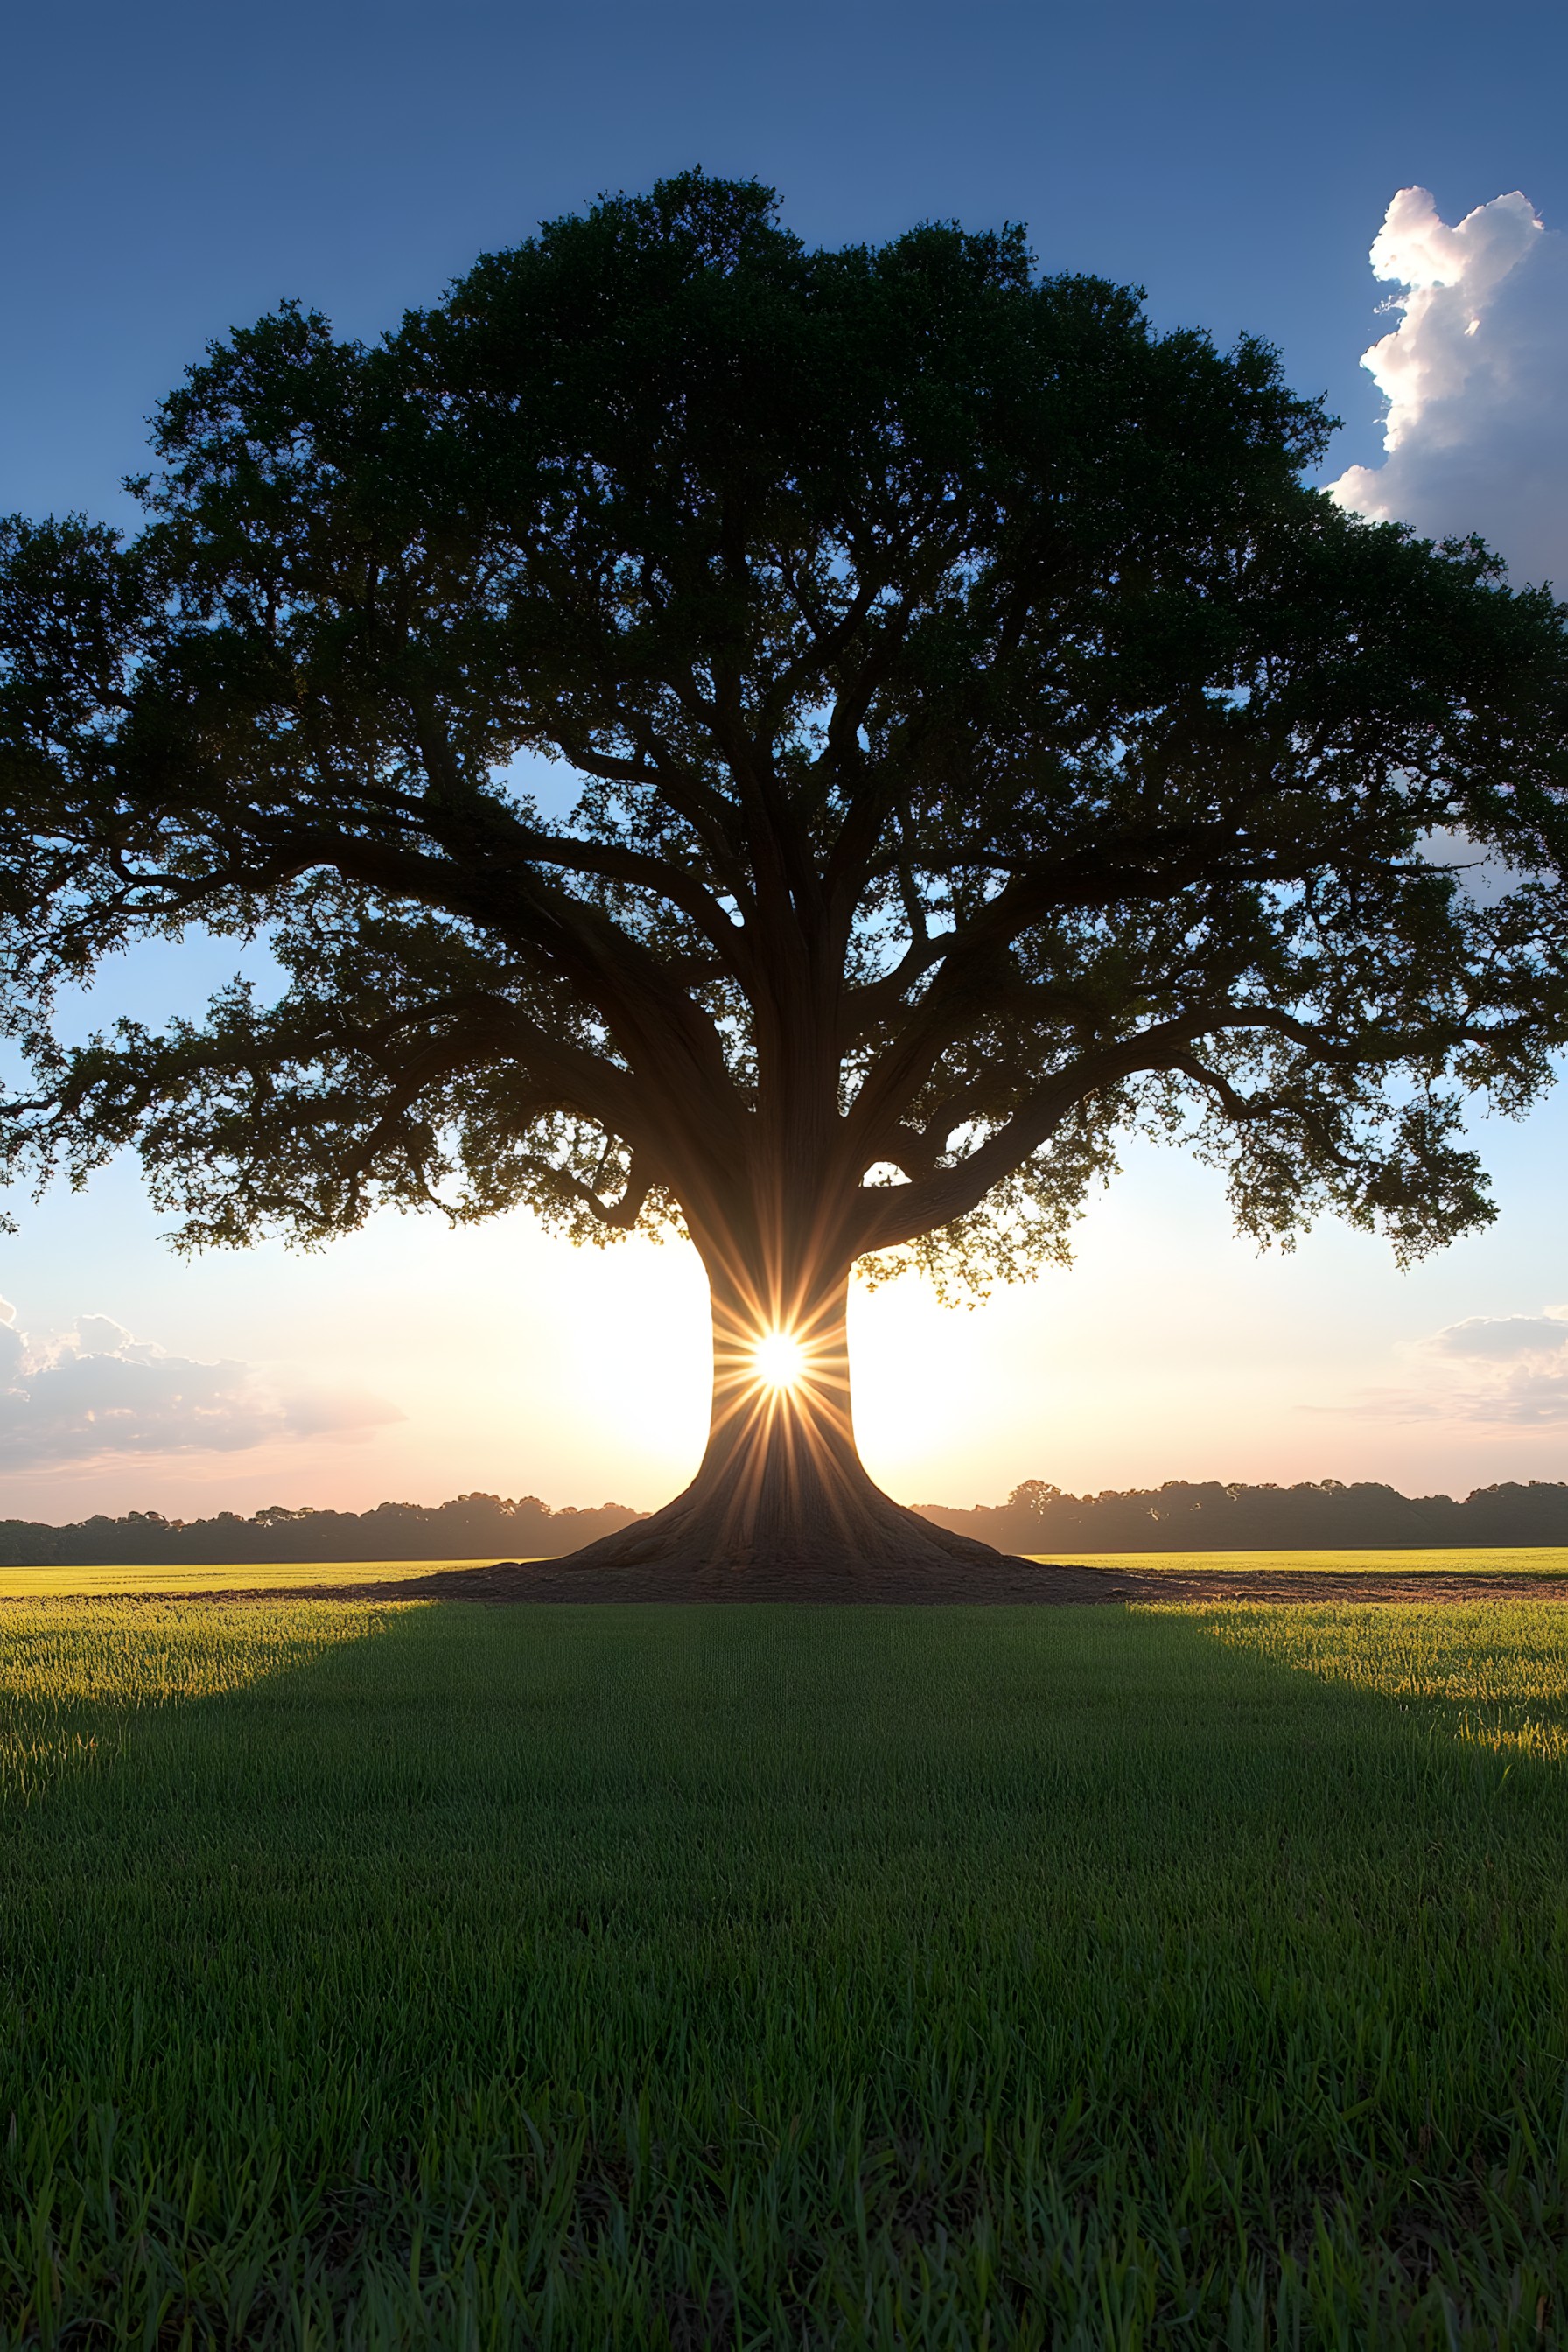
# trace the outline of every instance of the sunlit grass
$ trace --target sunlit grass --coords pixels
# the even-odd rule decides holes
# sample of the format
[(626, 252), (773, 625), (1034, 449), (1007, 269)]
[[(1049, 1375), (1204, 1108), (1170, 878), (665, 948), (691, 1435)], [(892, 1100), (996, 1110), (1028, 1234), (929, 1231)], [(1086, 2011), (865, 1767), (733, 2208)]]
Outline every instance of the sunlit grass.
[(300, 1602), (285, 1611), (274, 1605), (215, 1609), (175, 1603), (128, 1602), (117, 1607), (111, 1598), (86, 1612), (45, 1602), (0, 1612), (0, 1806), (30, 1801), (63, 1772), (124, 1754), (130, 1725), (142, 1710), (233, 1694), (259, 1680), (303, 1664), (334, 1643), (360, 1640), (389, 1614), (358, 1606)]
[[(93, 1769), (8, 1774), (0, 1799), (0, 2343), (360, 2347), (828, 2347), (1163, 2352), (1166, 2347), (1534, 2347), (1560, 2342), (1568, 2305), (1568, 1771), (1559, 1763), (1568, 1611), (404, 1608), (366, 1604), (47, 1605), (0, 1613), (8, 1737), (94, 1740)], [(1502, 1717), (1522, 1737), (1503, 1751), (1476, 1731)]]
[(1314, 1573), (1423, 1573), (1568, 1576), (1568, 1546), (1459, 1549), (1300, 1549), (1297, 1550), (1106, 1552), (1067, 1547), (1056, 1553), (1034, 1555), (1041, 1560), (1069, 1558), (1100, 1567), (1150, 1573), (1242, 1575), (1256, 1571)]
[(490, 1552), (479, 1559), (405, 1559), (374, 1561), (316, 1561), (277, 1565), (248, 1563), (27, 1568), (0, 1567), (0, 1600), (247, 1591), (284, 1592), (301, 1586), (322, 1584), (369, 1586), (451, 1569), (489, 1563), (499, 1556)]
[(1223, 1642), (1295, 1668), (1390, 1699), (1427, 1725), (1434, 1736), (1553, 1759), (1568, 1759), (1568, 1612), (1560, 1608), (1484, 1603), (1434, 1610), (1413, 1608), (1238, 1605), (1218, 1610), (1191, 1603), (1188, 1609)]

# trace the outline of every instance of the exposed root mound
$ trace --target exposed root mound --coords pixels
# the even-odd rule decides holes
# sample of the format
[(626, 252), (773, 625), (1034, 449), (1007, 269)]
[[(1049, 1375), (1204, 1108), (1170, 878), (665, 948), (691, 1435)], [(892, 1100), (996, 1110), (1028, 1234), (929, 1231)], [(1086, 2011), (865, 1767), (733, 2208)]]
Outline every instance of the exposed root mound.
[(786, 1523), (758, 1513), (744, 1538), (736, 1538), (727, 1496), (694, 1487), (658, 1512), (559, 1559), (450, 1571), (420, 1581), (430, 1596), (492, 1601), (858, 1601), (928, 1603), (1105, 1599), (1109, 1579), (1090, 1569), (1045, 1567), (942, 1528), (893, 1502), (867, 1480), (847, 1495), (840, 1486), (828, 1507), (792, 1508)]
[(791, 1514), (782, 1522), (763, 1517), (743, 1534), (737, 1533), (727, 1496), (708, 1496), (690, 1490), (656, 1513), (563, 1558), (563, 1570), (660, 1567), (712, 1575), (850, 1575), (889, 1568), (946, 1570), (956, 1560), (987, 1568), (1015, 1558), (973, 1538), (952, 1533), (885, 1497), (867, 1481), (864, 1493)]
[(376, 1598), (469, 1601), (500, 1604), (535, 1602), (769, 1602), (922, 1605), (1100, 1602), (1131, 1597), (1129, 1580), (1089, 1568), (1038, 1563), (994, 1552), (988, 1561), (944, 1557), (939, 1549), (931, 1560), (860, 1563), (851, 1569), (815, 1567), (683, 1567), (657, 1561), (641, 1565), (582, 1566), (578, 1555), (561, 1560), (510, 1562), (445, 1571), (374, 1589)]

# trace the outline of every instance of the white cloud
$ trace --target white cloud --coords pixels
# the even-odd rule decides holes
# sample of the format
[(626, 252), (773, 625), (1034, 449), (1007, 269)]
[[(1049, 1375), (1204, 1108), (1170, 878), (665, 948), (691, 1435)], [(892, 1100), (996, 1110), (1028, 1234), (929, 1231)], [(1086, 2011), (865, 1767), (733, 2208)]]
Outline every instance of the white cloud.
[(1343, 1405), (1308, 1409), (1355, 1413), (1356, 1418), (1405, 1422), (1441, 1422), (1518, 1428), (1568, 1424), (1568, 1306), (1547, 1306), (1540, 1313), (1468, 1317), (1402, 1349), (1417, 1384), (1367, 1391)]
[(1426, 1344), (1439, 1353), (1482, 1360), (1495, 1360), (1556, 1356), (1568, 1348), (1568, 1317), (1550, 1307), (1539, 1316), (1469, 1317), (1433, 1335)]
[(1568, 1371), (1521, 1370), (1511, 1375), (1498, 1391), (1476, 1401), (1468, 1417), (1518, 1426), (1542, 1425), (1568, 1422)]
[(14, 1470), (115, 1454), (237, 1451), (279, 1439), (323, 1435), (355, 1437), (404, 1417), (396, 1408), (370, 1394), (280, 1389), (246, 1363), (233, 1360), (198, 1360), (169, 1355), (153, 1343), (140, 1341), (112, 1318), (97, 1314), (79, 1317), (74, 1332), (57, 1339), (32, 1340), (10, 1321), (0, 1321), (0, 1465)]
[(1468, 1318), (1440, 1330), (1423, 1344), (1428, 1352), (1489, 1369), (1480, 1374), (1479, 1386), (1460, 1387), (1450, 1400), (1450, 1409), (1460, 1419), (1517, 1427), (1568, 1423), (1568, 1311), (1549, 1306), (1541, 1314)]
[(100, 1314), (79, 1317), (76, 1329), (79, 1350), (85, 1354), (117, 1354), (127, 1349), (132, 1342), (132, 1334), (114, 1319)]
[(1478, 207), (1452, 227), (1441, 221), (1429, 191), (1411, 186), (1394, 195), (1370, 256), (1375, 276), (1402, 289), (1388, 300), (1400, 323), (1365, 353), (1363, 362), (1389, 400), (1382, 466), (1350, 467), (1330, 488), (1339, 503), (1373, 518), (1402, 520), (1430, 537), (1479, 532), (1506, 557), (1516, 580), (1552, 579), (1568, 587), (1568, 237), (1544, 227), (1526, 196), (1515, 191)]

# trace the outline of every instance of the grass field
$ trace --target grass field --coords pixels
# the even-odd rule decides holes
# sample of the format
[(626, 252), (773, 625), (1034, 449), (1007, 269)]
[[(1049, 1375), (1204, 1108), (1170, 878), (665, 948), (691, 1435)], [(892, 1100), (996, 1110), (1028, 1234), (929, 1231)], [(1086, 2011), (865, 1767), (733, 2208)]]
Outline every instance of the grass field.
[(1555, 1607), (1134, 1611), (400, 1607), (365, 1604), (42, 1604), (0, 1616), (1, 2342), (19, 2345), (715, 2347), (1522, 2347), (1562, 2342), (1568, 2301), (1568, 1612)]
[[(0, 1600), (244, 1591), (277, 1591), (323, 1583), (372, 1585), (481, 1563), (479, 1559), (445, 1559), (361, 1562), (313, 1562), (272, 1566), (258, 1565), (18, 1568), (0, 1566)], [(1090, 1564), (1144, 1572), (1244, 1574), (1252, 1571), (1319, 1573), (1336, 1570), (1568, 1576), (1568, 1548), (1534, 1547), (1473, 1550), (1314, 1550), (1258, 1552), (1130, 1552), (1074, 1554)]]
[(1172, 1574), (1271, 1572), (1331, 1573), (1339, 1571), (1417, 1573), (1568, 1577), (1568, 1546), (1477, 1549), (1313, 1549), (1243, 1552), (1220, 1551), (1075, 1553), (1071, 1557), (1095, 1566), (1149, 1573), (1167, 1572)]
[(308, 1584), (376, 1584), (479, 1563), (469, 1559), (415, 1560), (291, 1563), (280, 1566), (247, 1564), (111, 1567), (0, 1567), (0, 1600), (247, 1591), (284, 1591)]

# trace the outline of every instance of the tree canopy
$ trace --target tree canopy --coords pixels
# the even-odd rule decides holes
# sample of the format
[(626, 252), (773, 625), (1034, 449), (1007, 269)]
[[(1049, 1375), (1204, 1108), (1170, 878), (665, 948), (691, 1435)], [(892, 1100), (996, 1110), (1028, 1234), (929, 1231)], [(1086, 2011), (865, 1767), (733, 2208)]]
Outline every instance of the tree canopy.
[[(0, 553), (0, 733), (7, 1016), (37, 1074), (4, 1113), (7, 1160), (85, 1170), (131, 1144), (190, 1243), (242, 1243), (272, 1226), (316, 1242), (389, 1202), (479, 1218), (523, 1203), (582, 1235), (673, 1223), (698, 1245), (713, 1285), (721, 1366), (765, 1328), (822, 1333), (818, 1406), (848, 1434), (842, 1286), (856, 1261), (921, 1259), (949, 1282), (1062, 1255), (1072, 1219), (1130, 1123), (1148, 1121), (1226, 1166), (1240, 1225), (1268, 1237), (1330, 1208), (1415, 1254), (1492, 1213), (1460, 1117), (1468, 1093), (1515, 1112), (1540, 1093), (1568, 1031), (1568, 639), (1546, 589), (1512, 590), (1479, 541), (1434, 546), (1342, 512), (1309, 482), (1332, 421), (1288, 388), (1268, 346), (1153, 331), (1133, 290), (1037, 270), (1023, 235), (928, 223), (880, 247), (813, 252), (783, 227), (770, 190), (690, 174), (552, 224), (367, 347), (292, 304), (216, 346), (157, 413), (145, 530), (129, 540), (82, 519), (5, 524)], [(128, 1021), (70, 1052), (49, 1040), (49, 997), (133, 940), (195, 928), (271, 946), (277, 989), (239, 982), (158, 1034)]]

